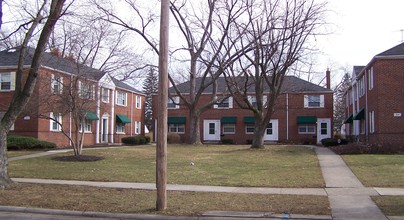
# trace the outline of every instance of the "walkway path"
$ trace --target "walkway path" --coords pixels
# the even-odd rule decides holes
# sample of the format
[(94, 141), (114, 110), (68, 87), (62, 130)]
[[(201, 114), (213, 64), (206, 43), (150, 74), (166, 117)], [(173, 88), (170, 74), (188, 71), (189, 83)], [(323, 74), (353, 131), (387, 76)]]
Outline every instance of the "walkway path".
[[(188, 185), (180, 185), (168, 184), (166, 189), (174, 191), (189, 191), (212, 192), (245, 193), (268, 194), (280, 194), (309, 195), (328, 196), (333, 215), (327, 219), (372, 219), (383, 220), (388, 219), (380, 210), (371, 199), (370, 196), (389, 195), (397, 195), (404, 196), (404, 188), (392, 188), (364, 187), (362, 184), (352, 172), (339, 155), (337, 155), (327, 148), (315, 147), (316, 152), (318, 156), (326, 188), (269, 188), (247, 187), (232, 187), (210, 186)], [(83, 181), (61, 180), (38, 179), (18, 178), (13, 178), (15, 182), (54, 184), (61, 184), (80, 185), (115, 188), (122, 188), (143, 189), (152, 190), (156, 189), (154, 183), (139, 183), (117, 182), (103, 182)], [(18, 159), (24, 159), (48, 155), (61, 152), (59, 151), (53, 151), (37, 154), (24, 156), (8, 159), (11, 161)], [(403, 220), (404, 217), (393, 218)], [(219, 213), (218, 216), (223, 215), (223, 213)]]

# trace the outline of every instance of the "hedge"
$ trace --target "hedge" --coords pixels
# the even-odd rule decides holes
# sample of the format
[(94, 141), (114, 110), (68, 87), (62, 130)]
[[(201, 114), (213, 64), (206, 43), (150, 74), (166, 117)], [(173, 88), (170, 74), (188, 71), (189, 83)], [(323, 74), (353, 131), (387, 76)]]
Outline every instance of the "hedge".
[(56, 144), (51, 142), (39, 140), (35, 138), (31, 137), (19, 136), (8, 136), (7, 139), (7, 149), (10, 150), (24, 150), (43, 149), (56, 148)]
[(140, 145), (150, 143), (150, 137), (141, 135), (137, 135), (139, 136), (135, 136), (125, 137), (121, 139), (122, 141), (122, 143), (129, 145)]

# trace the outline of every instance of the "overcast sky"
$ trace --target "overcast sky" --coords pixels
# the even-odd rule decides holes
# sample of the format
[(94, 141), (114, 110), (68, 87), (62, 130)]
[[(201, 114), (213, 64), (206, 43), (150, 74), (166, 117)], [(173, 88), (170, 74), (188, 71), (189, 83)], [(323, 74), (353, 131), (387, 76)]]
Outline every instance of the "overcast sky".
[(330, 20), (335, 26), (335, 33), (322, 39), (320, 44), (325, 56), (328, 57), (328, 66), (333, 61), (341, 65), (347, 66), (360, 65), (367, 65), (374, 56), (402, 42), (402, 34), (400, 30), (404, 29), (404, 0), (328, 0), (330, 12)]

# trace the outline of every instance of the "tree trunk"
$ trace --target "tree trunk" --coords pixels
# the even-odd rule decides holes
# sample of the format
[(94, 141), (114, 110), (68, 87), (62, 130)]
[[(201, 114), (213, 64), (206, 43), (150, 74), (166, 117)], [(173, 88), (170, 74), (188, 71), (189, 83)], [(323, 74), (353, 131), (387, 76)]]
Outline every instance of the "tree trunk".
[(251, 148), (257, 149), (258, 148), (263, 148), (264, 146), (264, 137), (266, 129), (267, 126), (264, 124), (256, 120), (255, 125), (254, 133), (252, 143)]
[(190, 109), (190, 131), (190, 137), (189, 144), (195, 145), (199, 145), (202, 144), (200, 134), (200, 113), (196, 111), (194, 110), (196, 109)]
[(0, 189), (3, 189), (8, 187), (12, 185), (13, 183), (11, 179), (9, 178), (8, 173), (8, 167), (7, 148), (7, 130), (1, 126), (0, 127), (0, 152), (1, 150), (0, 157)]

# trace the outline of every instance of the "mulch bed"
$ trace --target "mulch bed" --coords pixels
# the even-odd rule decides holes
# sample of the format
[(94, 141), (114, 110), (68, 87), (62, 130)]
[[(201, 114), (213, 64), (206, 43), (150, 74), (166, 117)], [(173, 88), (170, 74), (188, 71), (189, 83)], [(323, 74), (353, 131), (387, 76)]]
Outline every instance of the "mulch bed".
[(97, 161), (102, 160), (105, 158), (103, 157), (91, 155), (80, 155), (74, 156), (76, 155), (71, 155), (69, 156), (61, 156), (53, 157), (52, 159), (57, 161), (70, 162), (93, 162)]

